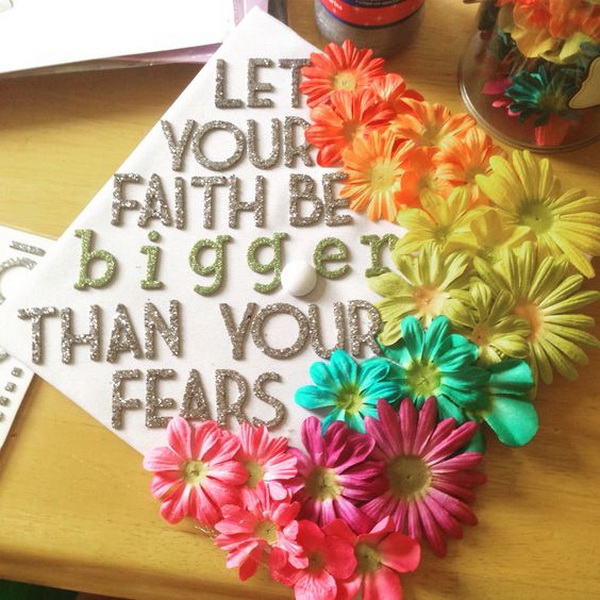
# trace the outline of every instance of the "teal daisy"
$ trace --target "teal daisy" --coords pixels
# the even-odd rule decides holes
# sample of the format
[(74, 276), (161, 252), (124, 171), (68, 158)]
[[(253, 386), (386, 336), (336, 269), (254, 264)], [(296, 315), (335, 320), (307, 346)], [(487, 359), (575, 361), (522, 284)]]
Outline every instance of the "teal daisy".
[(475, 364), (478, 356), (478, 347), (461, 335), (452, 333), (450, 321), (445, 315), (434, 318), (429, 327), (425, 330), (417, 318), (408, 315), (401, 321), (402, 339), (389, 347), (383, 347), (384, 355), (392, 364), (391, 374), (398, 384), (401, 397), (410, 397), (419, 408), (423, 405), (426, 399), (432, 396), (437, 398), (439, 415), (441, 419), (452, 417), (459, 423), (469, 420), (465, 411), (475, 411), (485, 407), (487, 398), (485, 387), (489, 379), (489, 372)]
[(332, 353), (329, 363), (316, 362), (311, 365), (309, 372), (314, 384), (301, 387), (295, 392), (295, 402), (308, 410), (332, 409), (322, 421), (323, 432), (336, 420), (343, 421), (352, 429), (364, 433), (365, 429), (363, 420), (365, 416), (377, 417), (377, 401), (382, 398), (392, 405), (399, 399), (400, 389), (389, 377), (391, 364), (383, 358), (375, 357), (357, 364), (344, 350), (338, 349)]

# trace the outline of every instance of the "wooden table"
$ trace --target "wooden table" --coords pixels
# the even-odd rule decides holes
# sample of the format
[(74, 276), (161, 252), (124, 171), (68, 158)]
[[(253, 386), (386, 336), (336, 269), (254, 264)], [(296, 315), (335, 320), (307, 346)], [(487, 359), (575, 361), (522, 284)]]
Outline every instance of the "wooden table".
[[(148, 491), (149, 475), (142, 470), (140, 456), (49, 385), (36, 378), (0, 460), (0, 577), (137, 599), (177, 599), (288, 598), (291, 594), (262, 573), (243, 585), (224, 567), (224, 555), (205, 537), (189, 534), (189, 527), (174, 528), (162, 521)], [(448, 556), (441, 561), (426, 550), (419, 572), (404, 578), (408, 599), (513, 600), (587, 600), (600, 597), (600, 392), (600, 351), (590, 351), (590, 367), (581, 369), (581, 379), (571, 384), (560, 378), (551, 388), (541, 386), (538, 403), (541, 425), (537, 438), (524, 449), (511, 449), (491, 442), (484, 467), (490, 481), (479, 490), (475, 508), (481, 524), (466, 531), (463, 541), (450, 543)], [(0, 81), (0, 222), (57, 238), (199, 70), (194, 66), (164, 66)], [(427, 0), (426, 19), (414, 44), (388, 64), (430, 100), (447, 104), (454, 112), (463, 110), (455, 78), (460, 54), (474, 29), (476, 8), (454, 0)], [(555, 169), (567, 185), (580, 185), (599, 196), (600, 143), (552, 158)], [(313, 22), (312, 0), (290, 1), (290, 25), (317, 46), (325, 45)], [(598, 318), (600, 306), (590, 309)]]

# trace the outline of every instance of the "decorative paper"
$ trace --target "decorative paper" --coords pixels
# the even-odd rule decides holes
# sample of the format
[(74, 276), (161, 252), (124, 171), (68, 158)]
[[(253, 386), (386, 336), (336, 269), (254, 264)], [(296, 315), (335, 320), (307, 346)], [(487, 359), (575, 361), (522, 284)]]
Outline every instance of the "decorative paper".
[[(403, 229), (392, 223), (373, 223), (349, 210), (338, 193), (343, 183), (336, 172), (318, 167), (304, 145), (303, 127), (309, 113), (296, 92), (299, 59), (306, 59), (314, 48), (272, 17), (254, 9), (61, 238), (26, 288), (0, 308), (6, 347), (137, 450), (144, 452), (161, 443), (169, 416), (216, 419), (235, 429), (240, 420), (273, 425), (283, 419), (273, 431), (298, 447), (300, 424), (310, 413), (294, 403), (294, 391), (307, 383), (310, 365), (338, 345), (356, 358), (372, 356), (377, 349), (373, 336), (377, 314), (370, 303), (378, 297), (366, 288), (365, 271), (388, 262), (389, 244), (376, 242), (388, 233), (402, 234)], [(277, 276), (287, 263), (298, 260), (310, 262), (320, 274), (314, 291), (298, 298), (283, 290)], [(246, 402), (238, 401), (240, 390), (249, 397)]]
[(101, 0), (82, 2), (75, 0), (14, 0), (12, 9), (0, 13), (0, 73), (127, 55), (194, 47), (221, 43), (234, 28), (234, 6), (232, 2), (208, 0), (171, 0), (165, 3), (158, 0)]
[[(42, 259), (51, 244), (51, 240), (6, 227), (0, 226), (0, 305), (8, 298), (14, 295)], [(0, 348), (0, 450), (6, 440), (15, 417), (21, 404), (34, 374), (32, 370)]]

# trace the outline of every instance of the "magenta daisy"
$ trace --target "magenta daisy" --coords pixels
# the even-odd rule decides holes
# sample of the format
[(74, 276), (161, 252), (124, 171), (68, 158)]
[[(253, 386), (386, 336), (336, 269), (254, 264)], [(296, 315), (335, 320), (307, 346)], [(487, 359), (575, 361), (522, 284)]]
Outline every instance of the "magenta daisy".
[(242, 503), (246, 505), (250, 504), (255, 497), (259, 489), (265, 488), (275, 500), (283, 500), (288, 497), (287, 485), (297, 476), (297, 459), (290, 451), (288, 447), (288, 440), (284, 437), (270, 438), (266, 426), (254, 427), (247, 423), (243, 423), (240, 427), (239, 437), (240, 441), (240, 450), (237, 458), (246, 469), (248, 476), (241, 490)]
[(317, 417), (310, 417), (303, 422), (301, 436), (307, 455), (296, 449), (292, 449), (298, 460), (299, 488), (294, 497), (302, 504), (301, 517), (309, 519), (321, 525), (325, 525), (337, 518), (343, 518), (354, 531), (363, 531), (371, 526), (371, 520), (358, 507), (361, 503), (371, 500), (381, 492), (380, 484), (383, 464), (370, 457), (376, 441), (369, 436), (352, 430), (342, 421), (334, 421), (323, 435), (321, 423)]
[(421, 550), (419, 543), (413, 539), (396, 531), (392, 519), (386, 516), (368, 532), (358, 535), (352, 532), (343, 521), (337, 520), (328, 527), (330, 531), (352, 544), (357, 562), (356, 570), (350, 578), (338, 584), (338, 595), (336, 600), (352, 600), (358, 597), (360, 591), (362, 600), (402, 600), (402, 588), (400, 574), (416, 570), (420, 562)]
[(155, 473), (151, 485), (151, 490), (154, 497), (162, 501), (160, 513), (169, 522), (173, 524), (190, 515), (203, 525), (213, 526), (221, 517), (221, 507), (227, 504), (235, 503), (239, 497), (239, 487), (247, 478), (247, 470), (234, 458), (240, 448), (239, 440), (229, 433), (221, 430), (214, 421), (206, 421), (194, 428), (184, 418), (176, 417), (170, 421), (167, 430), (168, 445), (151, 450), (144, 458), (144, 469)]
[(385, 462), (385, 490), (377, 497), (366, 504), (362, 509), (376, 520), (382, 515), (390, 515), (398, 531), (418, 540), (424, 537), (437, 555), (442, 556), (446, 554), (446, 537), (462, 538), (462, 524), (474, 525), (478, 522), (468, 503), (475, 499), (472, 488), (485, 482), (485, 475), (475, 470), (484, 455), (477, 452), (459, 452), (477, 431), (477, 424), (471, 421), (458, 426), (455, 420), (450, 418), (437, 422), (437, 399), (430, 397), (419, 412), (410, 399), (406, 398), (402, 401), (398, 415), (386, 402), (378, 402), (379, 420), (369, 417), (365, 420), (367, 432), (377, 441), (373, 456)]
[(264, 488), (259, 488), (253, 502), (249, 507), (229, 505), (223, 507), (223, 519), (216, 523), (215, 528), (219, 533), (215, 540), (217, 546), (228, 552), (226, 563), (227, 568), (239, 568), (239, 577), (243, 581), (255, 574), (260, 564), (266, 563), (273, 548), (278, 548), (288, 562), (295, 568), (304, 568), (309, 564), (301, 546), (297, 543), (298, 527), (297, 516), (301, 506), (297, 502), (279, 501), (272, 499)]
[(277, 581), (294, 588), (295, 600), (336, 600), (341, 581), (350, 577), (355, 570), (357, 562), (352, 544), (348, 541), (336, 535), (327, 526), (322, 529), (311, 521), (299, 520), (297, 541), (301, 546), (308, 561), (307, 565), (302, 568), (294, 567), (291, 563), (284, 560), (284, 555), (276, 549), (273, 550), (272, 559), (269, 565), (272, 578)]

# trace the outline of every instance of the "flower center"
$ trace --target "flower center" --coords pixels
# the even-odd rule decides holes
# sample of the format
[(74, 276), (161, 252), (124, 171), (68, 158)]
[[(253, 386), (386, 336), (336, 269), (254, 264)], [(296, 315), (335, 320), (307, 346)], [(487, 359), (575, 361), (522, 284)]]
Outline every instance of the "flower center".
[(401, 455), (393, 459), (387, 466), (386, 474), (389, 482), (391, 492), (397, 498), (407, 500), (415, 500), (424, 496), (427, 492), (430, 486), (432, 479), (430, 470), (426, 463), (420, 457), (414, 456), (407, 456)]
[(355, 75), (352, 71), (341, 71), (336, 73), (332, 81), (332, 86), (335, 91), (341, 89), (345, 90), (352, 91), (356, 88), (357, 81)]
[(554, 217), (550, 208), (539, 202), (534, 202), (525, 206), (521, 214), (519, 224), (530, 227), (537, 235), (545, 233), (552, 227), (554, 221)]
[(407, 383), (413, 394), (413, 398), (416, 396), (424, 396), (422, 397), (436, 396), (441, 382), (441, 376), (438, 367), (433, 363), (428, 360), (424, 361), (415, 361), (410, 364), (406, 371), (406, 377)]
[(192, 485), (200, 484), (205, 479), (209, 472), (209, 467), (204, 462), (197, 460), (188, 460), (183, 467), (183, 478), (186, 483)]
[(432, 317), (439, 315), (441, 311), (444, 301), (448, 298), (449, 294), (441, 291), (435, 286), (423, 286), (418, 288), (414, 291), (413, 296), (418, 313), (424, 315), (428, 315)]
[(277, 536), (278, 526), (270, 520), (266, 520), (259, 523), (255, 530), (255, 534), (256, 538), (262, 539), (266, 541), (271, 546), (275, 544), (277, 540)]
[(244, 465), (249, 475), (246, 484), (250, 489), (255, 489), (259, 482), (263, 480), (264, 470), (261, 465), (257, 462), (252, 460), (245, 463)]
[(351, 385), (341, 389), (337, 396), (336, 403), (338, 408), (345, 410), (347, 413), (354, 414), (358, 412), (362, 409), (364, 402), (363, 396), (361, 395), (360, 390), (357, 386)]
[(393, 168), (389, 163), (383, 162), (379, 162), (372, 167), (370, 173), (370, 182), (372, 191), (386, 192), (393, 188), (396, 182), (395, 172)]
[(321, 502), (330, 499), (334, 499), (340, 495), (343, 489), (339, 482), (335, 472), (331, 469), (323, 467), (316, 467), (309, 475), (306, 480), (305, 488), (308, 495), (313, 498)]
[(361, 125), (358, 121), (350, 120), (343, 124), (342, 130), (342, 134), (345, 140), (349, 142), (353, 141)]
[(491, 333), (488, 327), (485, 324), (479, 323), (474, 326), (469, 338), (472, 342), (481, 347), (484, 347), (490, 344), (491, 338)]
[(361, 573), (370, 573), (377, 570), (381, 565), (379, 553), (376, 548), (366, 543), (362, 542), (355, 547), (355, 555), (357, 559), (358, 567), (358, 571)]
[(308, 557), (309, 564), (308, 565), (308, 570), (313, 572), (322, 569), (325, 564), (325, 561), (322, 553), (317, 551), (316, 551), (309, 554)]
[(529, 338), (530, 341), (535, 341), (541, 333), (544, 322), (544, 317), (542, 309), (536, 304), (525, 299), (521, 299), (516, 302), (513, 312), (516, 315), (526, 319), (530, 326), (531, 332)]

